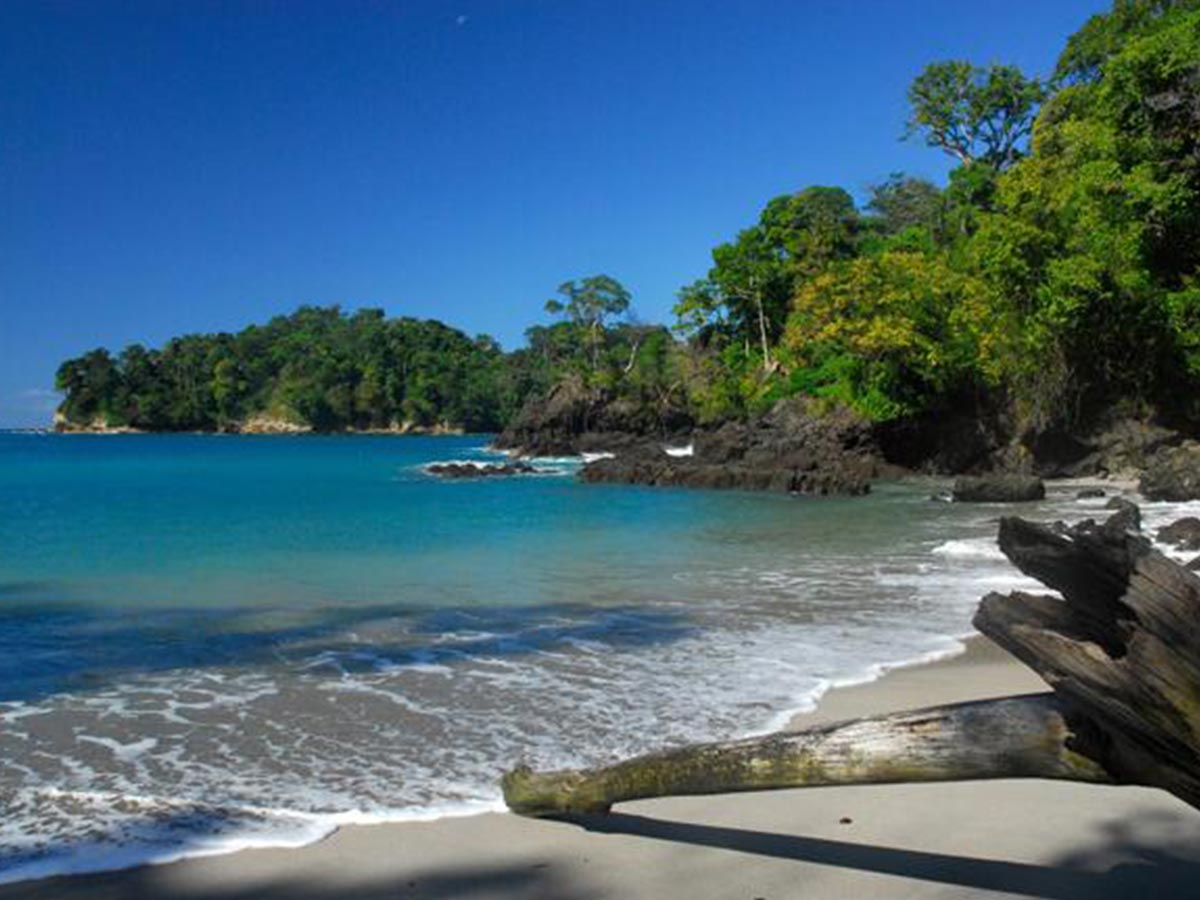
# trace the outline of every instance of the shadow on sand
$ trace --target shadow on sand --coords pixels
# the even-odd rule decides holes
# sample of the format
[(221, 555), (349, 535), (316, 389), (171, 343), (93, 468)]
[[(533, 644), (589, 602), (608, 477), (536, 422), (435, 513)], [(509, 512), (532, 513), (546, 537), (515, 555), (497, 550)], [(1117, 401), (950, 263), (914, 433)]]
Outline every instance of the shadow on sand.
[[(1046, 864), (1009, 861), (668, 820), (614, 812), (607, 816), (572, 817), (563, 821), (597, 834), (617, 835), (883, 875), (946, 887), (1061, 900), (1143, 900), (1194, 896), (1200, 880), (1200, 845), (1195, 818), (1172, 814), (1143, 815), (1109, 825), (1094, 840), (1082, 842), (1080, 850)], [(463, 847), (463, 865), (371, 876), (377, 864), (365, 864), (361, 878), (352, 870), (353, 858), (332, 869), (298, 865), (292, 875), (267, 877), (248, 866), (249, 879), (241, 884), (193, 883), (186, 866), (149, 866), (123, 871), (0, 886), (0, 900), (155, 900), (354, 900), (474, 898), (565, 898), (579, 900), (626, 895), (621, 887), (600, 889), (573, 860), (547, 846), (541, 863), (525, 859), (499, 865), (470, 865), (470, 847)], [(622, 848), (597, 846), (591, 862), (601, 869), (621, 865)], [(682, 886), (705, 897), (703, 885)], [(637, 872), (627, 874), (637, 884)]]
[(400, 878), (357, 882), (335, 872), (327, 883), (310, 877), (284, 878), (267, 883), (256, 882), (243, 888), (190, 888), (173, 879), (169, 868), (147, 867), (129, 871), (0, 887), (2, 900), (155, 900), (160, 897), (175, 900), (397, 900), (439, 900), (504, 897), (585, 900), (599, 900), (597, 896), (555, 872), (551, 866), (522, 864), (509, 866), (471, 867), (413, 873)]
[[(1200, 883), (1200, 849), (1193, 842), (1166, 849), (1158, 840), (1152, 845), (1137, 836), (1134, 822), (1110, 827), (1098, 844), (1047, 865), (986, 859), (825, 839), (665, 820), (620, 813), (603, 816), (574, 817), (570, 820), (591, 832), (621, 834), (907, 878), (956, 887), (1004, 892), (1054, 900), (1105, 900), (1193, 896)], [(1162, 829), (1180, 821), (1175, 816), (1170, 821), (1147, 822)], [(1189, 820), (1187, 831), (1194, 837), (1196, 824)]]

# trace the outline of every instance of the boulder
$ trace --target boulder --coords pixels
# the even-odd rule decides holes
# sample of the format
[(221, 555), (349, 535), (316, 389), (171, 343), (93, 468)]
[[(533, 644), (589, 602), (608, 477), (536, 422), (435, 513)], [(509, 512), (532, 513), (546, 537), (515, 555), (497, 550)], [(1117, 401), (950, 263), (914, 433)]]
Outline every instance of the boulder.
[(1116, 511), (1104, 522), (1105, 527), (1125, 531), (1138, 532), (1141, 528), (1141, 517), (1140, 508), (1133, 502), (1121, 497), (1114, 497), (1107, 502), (1103, 508)]
[(1179, 502), (1200, 499), (1200, 445), (1193, 442), (1177, 447), (1160, 450), (1151, 460), (1143, 473), (1139, 483), (1139, 492), (1149, 500)]
[(960, 477), (955, 481), (952, 493), (953, 499), (957, 502), (1024, 502), (1042, 500), (1045, 496), (1045, 486), (1041, 479), (1034, 476), (1007, 474)]
[(1200, 550), (1200, 518), (1192, 517), (1184, 517), (1158, 530), (1156, 537), (1161, 542), (1173, 545), (1183, 550)]
[(1087, 499), (1102, 498), (1106, 496), (1106, 492), (1104, 489), (1095, 487), (1087, 487), (1079, 490), (1076, 495), (1077, 499)]

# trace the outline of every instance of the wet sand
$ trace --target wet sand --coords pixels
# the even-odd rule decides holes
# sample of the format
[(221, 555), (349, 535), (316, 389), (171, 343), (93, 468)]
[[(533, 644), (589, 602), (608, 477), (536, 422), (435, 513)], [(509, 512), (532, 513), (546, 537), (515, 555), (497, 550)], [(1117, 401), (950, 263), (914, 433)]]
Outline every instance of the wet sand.
[[(1023, 896), (1087, 900), (1195, 896), (1200, 884), (1200, 813), (1160, 791), (1001, 779), (993, 782), (830, 788), (646, 801), (621, 805), (610, 815), (573, 823), (540, 821), (499, 814), (417, 823), (344, 828), (321, 843), (296, 850), (259, 850), (103, 874), (23, 883), (0, 888), (0, 899), (180, 898), (184, 900), (439, 898), (765, 898), (938, 898)], [(879, 712), (1045, 689), (1039, 679), (985, 640), (976, 638), (962, 657), (894, 671), (874, 683), (829, 692), (815, 713), (794, 719), (797, 726)]]

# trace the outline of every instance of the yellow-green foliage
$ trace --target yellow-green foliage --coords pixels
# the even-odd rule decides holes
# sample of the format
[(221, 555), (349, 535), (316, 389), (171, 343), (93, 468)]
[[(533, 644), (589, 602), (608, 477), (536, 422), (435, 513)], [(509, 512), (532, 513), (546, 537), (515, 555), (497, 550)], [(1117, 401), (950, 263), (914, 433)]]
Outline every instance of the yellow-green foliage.
[[(978, 302), (979, 284), (972, 277), (952, 270), (944, 259), (907, 251), (887, 251), (876, 257), (862, 257), (834, 267), (802, 284), (796, 293), (782, 344), (788, 368), (801, 375), (795, 383), (816, 393), (843, 390), (848, 401), (870, 415), (885, 418), (920, 410), (925, 399), (943, 392), (967, 375), (976, 356), (975, 342), (986, 312)], [(818, 373), (815, 384), (805, 385), (805, 373)]]

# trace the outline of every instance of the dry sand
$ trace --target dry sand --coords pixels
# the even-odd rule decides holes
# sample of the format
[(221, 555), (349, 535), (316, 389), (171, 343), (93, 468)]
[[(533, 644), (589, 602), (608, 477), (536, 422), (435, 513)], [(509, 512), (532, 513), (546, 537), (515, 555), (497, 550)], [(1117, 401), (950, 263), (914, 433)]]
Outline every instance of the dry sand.
[[(1200, 898), (1200, 813), (1158, 791), (1034, 781), (997, 781), (958, 784), (831, 788), (637, 802), (579, 824), (530, 820), (497, 814), (422, 823), (345, 828), (319, 844), (298, 850), (259, 850), (114, 873), (25, 883), (0, 889), (0, 900), (20, 898), (180, 898), (186, 900), (437, 898), (762, 898), (925, 898), (1026, 896), (1086, 900), (1115, 897)], [(796, 724), (1043, 689), (1041, 681), (980, 638), (963, 656), (925, 666), (896, 670), (875, 683), (831, 692), (814, 715), (797, 718)]]

